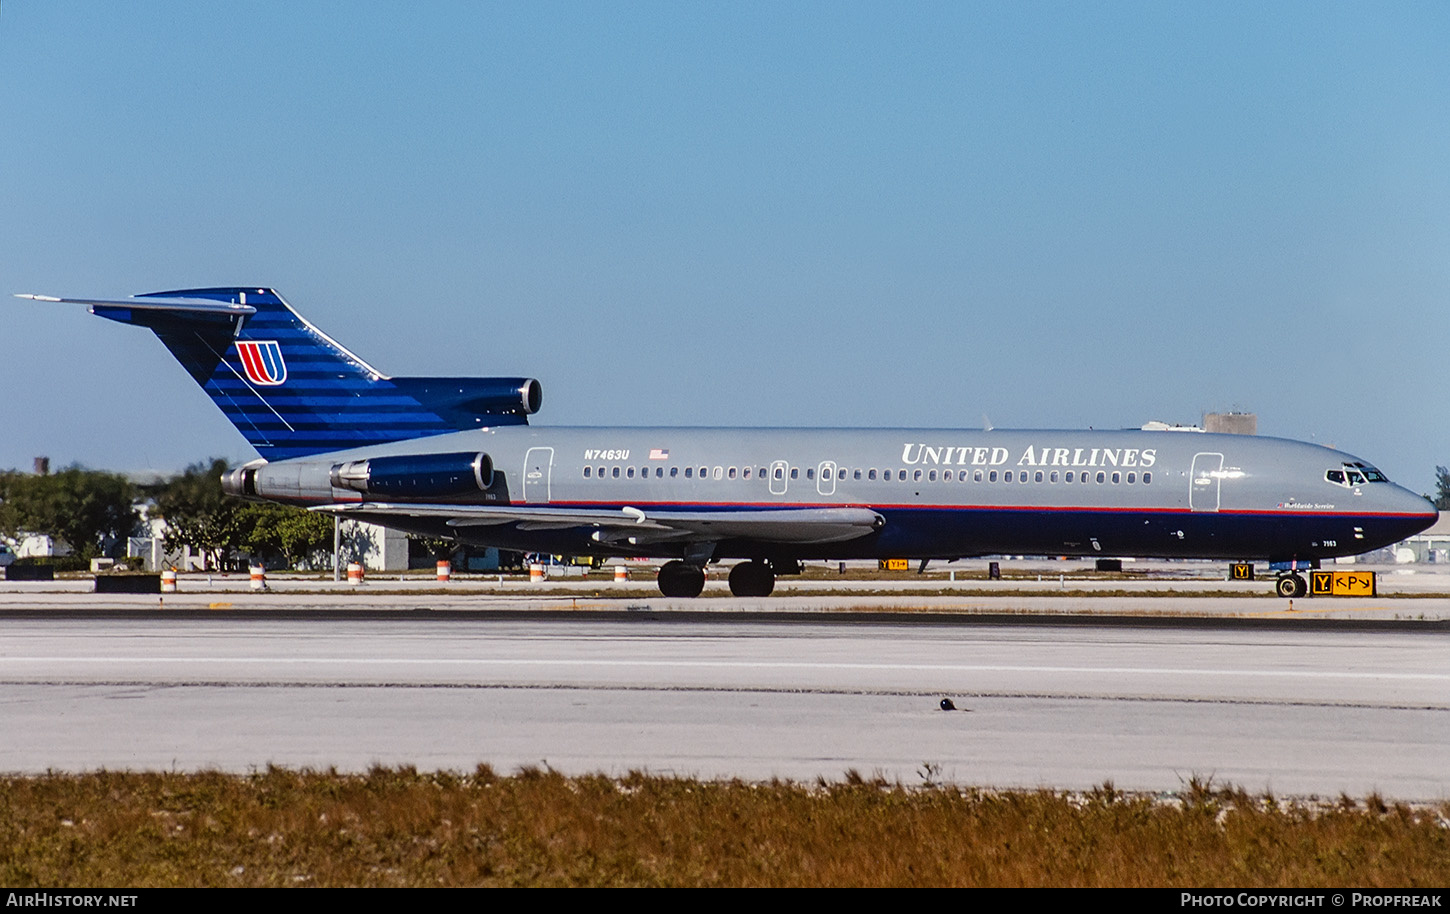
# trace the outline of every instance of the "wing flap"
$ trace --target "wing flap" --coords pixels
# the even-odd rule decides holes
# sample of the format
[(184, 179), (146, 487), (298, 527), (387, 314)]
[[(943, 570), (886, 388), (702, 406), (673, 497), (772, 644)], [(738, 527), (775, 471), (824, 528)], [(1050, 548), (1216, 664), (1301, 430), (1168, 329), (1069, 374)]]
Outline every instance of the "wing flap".
[(315, 510), (365, 517), (399, 516), (444, 518), (449, 526), (460, 527), (518, 524), (520, 530), (545, 530), (593, 528), (601, 542), (628, 539), (636, 543), (682, 539), (707, 542), (739, 538), (771, 543), (807, 545), (840, 542), (864, 536), (882, 528), (884, 517), (867, 508), (772, 508), (705, 511), (642, 510), (631, 506), (616, 510), (517, 505), (482, 506), (367, 502), (343, 505), (318, 506)]

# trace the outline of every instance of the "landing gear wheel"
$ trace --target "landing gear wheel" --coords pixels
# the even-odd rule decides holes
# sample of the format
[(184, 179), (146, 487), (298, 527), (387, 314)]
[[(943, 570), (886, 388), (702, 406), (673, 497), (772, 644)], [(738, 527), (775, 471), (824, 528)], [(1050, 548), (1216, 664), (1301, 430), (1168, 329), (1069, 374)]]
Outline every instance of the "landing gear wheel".
[(768, 597), (773, 591), (775, 580), (774, 570), (770, 564), (758, 561), (749, 561), (738, 564), (731, 570), (728, 581), (731, 592), (736, 597)]
[(1281, 597), (1288, 598), (1303, 597), (1307, 592), (1307, 584), (1303, 577), (1297, 574), (1281, 575), (1276, 582), (1276, 593)]
[(688, 564), (682, 561), (675, 560), (666, 563), (659, 571), (657, 583), (662, 594), (669, 597), (693, 598), (699, 596), (703, 589), (705, 581), (705, 573), (702, 567)]

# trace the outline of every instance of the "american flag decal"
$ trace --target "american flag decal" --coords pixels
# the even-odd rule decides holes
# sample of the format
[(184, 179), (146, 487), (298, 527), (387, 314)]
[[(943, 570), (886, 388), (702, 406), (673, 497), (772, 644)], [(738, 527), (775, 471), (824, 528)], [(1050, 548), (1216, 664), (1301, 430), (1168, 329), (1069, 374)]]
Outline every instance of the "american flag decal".
[(669, 455), (668, 449), (653, 448), (649, 451), (648, 459), (653, 460), (667, 460)]
[(274, 341), (240, 341), (236, 343), (246, 376), (254, 384), (265, 386), (277, 386), (285, 382), (287, 374), (279, 343)]

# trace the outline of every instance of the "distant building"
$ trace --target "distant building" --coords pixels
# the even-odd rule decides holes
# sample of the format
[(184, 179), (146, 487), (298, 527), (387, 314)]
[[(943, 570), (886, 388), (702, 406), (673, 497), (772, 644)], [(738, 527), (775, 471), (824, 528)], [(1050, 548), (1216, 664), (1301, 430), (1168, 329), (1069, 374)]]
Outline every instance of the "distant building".
[(401, 531), (355, 520), (343, 519), (340, 530), (342, 561), (344, 567), (350, 561), (357, 561), (370, 571), (406, 571), (409, 567), (409, 541), (407, 535)]
[(1441, 514), (1436, 523), (1426, 530), (1401, 542), (1361, 557), (1366, 561), (1404, 564), (1424, 562), (1429, 563), (1445, 563), (1450, 560), (1450, 511)]
[(1244, 412), (1226, 412), (1224, 413), (1205, 413), (1203, 417), (1203, 427), (1206, 432), (1245, 435), (1257, 435), (1257, 414)]
[[(368, 571), (402, 571), (408, 569), (409, 542), (406, 534), (400, 531), (344, 518), (340, 529), (341, 563), (344, 569), (349, 562), (360, 562)], [(186, 547), (168, 549), (164, 546), (167, 526), (163, 518), (142, 517), (146, 535), (130, 537), (127, 541), (127, 556), (139, 560), (139, 566), (148, 571), (159, 571), (172, 568), (184, 571), (202, 571), (206, 567), (205, 556)], [(313, 570), (331, 568), (330, 545), (329, 556), (322, 566)]]

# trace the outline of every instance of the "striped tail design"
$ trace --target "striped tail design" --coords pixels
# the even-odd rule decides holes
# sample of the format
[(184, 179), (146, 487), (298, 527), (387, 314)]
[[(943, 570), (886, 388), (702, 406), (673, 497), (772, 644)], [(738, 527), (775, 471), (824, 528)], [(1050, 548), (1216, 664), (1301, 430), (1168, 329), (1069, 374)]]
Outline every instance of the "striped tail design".
[(228, 287), (148, 293), (120, 301), (45, 299), (86, 303), (97, 316), (150, 328), (256, 450), (270, 461), (488, 426), (524, 424), (541, 402), (538, 381), (522, 378), (388, 378), (301, 317), (273, 289)]

